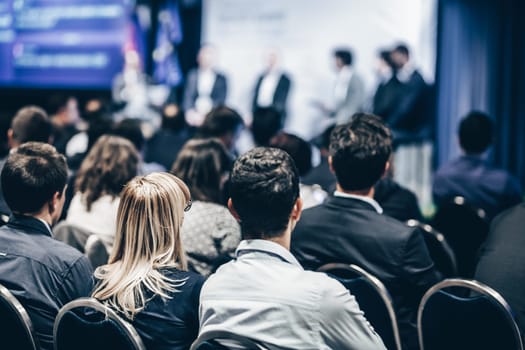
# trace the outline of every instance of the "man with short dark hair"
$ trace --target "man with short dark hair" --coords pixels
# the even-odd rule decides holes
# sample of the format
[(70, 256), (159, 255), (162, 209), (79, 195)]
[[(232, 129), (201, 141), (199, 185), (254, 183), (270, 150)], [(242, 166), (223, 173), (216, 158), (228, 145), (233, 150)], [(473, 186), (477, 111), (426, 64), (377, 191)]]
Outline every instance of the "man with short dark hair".
[(521, 202), (522, 190), (518, 180), (505, 170), (494, 168), (483, 156), (493, 142), (492, 122), (489, 116), (480, 112), (470, 112), (460, 123), (458, 132), (459, 138), (459, 143), (463, 152), (462, 156), (442, 166), (434, 175), (433, 188), (433, 197), (437, 205), (443, 204), (457, 196), (463, 196), (468, 203), (485, 211), (489, 220), (502, 211)]
[[(37, 142), (52, 143), (52, 123), (46, 112), (42, 108), (35, 106), (28, 106), (19, 110), (11, 122), (11, 125), (7, 132), (8, 145), (11, 150), (23, 143), (32, 141)], [(4, 199), (2, 188), (0, 186), (0, 215), (5, 216), (7, 219), (11, 213)], [(7, 158), (2, 158), (0, 161), (0, 170), (1, 170)]]
[(389, 167), (389, 158), (392, 151), (392, 143), (391, 132), (377, 115), (357, 114), (350, 123), (338, 127), (331, 133), (329, 164), (337, 179), (335, 194), (319, 206), (305, 210), (301, 222), (296, 226), (292, 239), (291, 251), (306, 269), (316, 269), (325, 264), (332, 263), (356, 264), (377, 277), (385, 284), (393, 298), (404, 348), (417, 348), (417, 340), (415, 324), (416, 310), (422, 294), (440, 278), (430, 257), (421, 232), (385, 215), (381, 207), (374, 199), (374, 186)]
[(299, 179), (297, 170), (290, 156), (282, 150), (270, 148), (257, 148), (240, 157), (235, 163), (230, 180), (230, 199), (228, 205), (232, 214), (240, 222), (243, 240), (238, 247), (235, 260), (220, 267), (216, 273), (209, 278), (203, 287), (200, 298), (200, 335), (215, 330), (225, 330), (254, 340), (269, 348), (298, 349), (385, 349), (381, 339), (371, 328), (360, 310), (353, 296), (337, 281), (323, 274), (305, 271), (289, 251), (291, 233), (301, 214), (302, 202), (299, 196)]
[(13, 213), (8, 223), (0, 229), (0, 283), (10, 290), (28, 312), (36, 332), (41, 349), (53, 349), (53, 324), (59, 309), (69, 301), (89, 295), (93, 285), (91, 265), (87, 259), (77, 250), (53, 239), (51, 228), (60, 217), (64, 203), (67, 178), (67, 167), (65, 157), (57, 152), (54, 147), (44, 143), (30, 142), (15, 148), (8, 157), (1, 174), (1, 181), (6, 202)]
[(211, 110), (206, 116), (203, 123), (198, 130), (197, 133), (199, 137), (208, 138), (218, 138), (230, 152), (234, 152), (235, 148), (236, 142), (244, 125), (244, 121), (237, 111), (231, 108), (224, 106), (220, 106)]

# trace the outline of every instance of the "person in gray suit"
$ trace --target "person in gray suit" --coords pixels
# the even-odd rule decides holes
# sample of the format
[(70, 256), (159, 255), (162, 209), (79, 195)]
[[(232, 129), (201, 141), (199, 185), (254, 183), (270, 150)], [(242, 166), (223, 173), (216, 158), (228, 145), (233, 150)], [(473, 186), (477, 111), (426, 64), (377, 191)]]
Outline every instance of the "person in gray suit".
[(186, 81), (182, 107), (186, 114), (187, 123), (193, 126), (199, 126), (203, 121), (205, 116), (212, 108), (220, 105), (224, 105), (227, 93), (227, 80), (225, 76), (214, 69), (215, 49), (209, 45), (201, 47), (197, 57), (198, 67), (191, 70), (188, 74)]
[(335, 65), (337, 72), (337, 76), (333, 92), (334, 102), (333, 108), (328, 107), (322, 103), (316, 102), (317, 107), (325, 114), (335, 119), (335, 124), (343, 124), (349, 122), (354, 114), (362, 111), (364, 103), (366, 98), (364, 82), (360, 75), (356, 73), (352, 66), (353, 60), (352, 52), (348, 49), (336, 49), (333, 54), (335, 59)]

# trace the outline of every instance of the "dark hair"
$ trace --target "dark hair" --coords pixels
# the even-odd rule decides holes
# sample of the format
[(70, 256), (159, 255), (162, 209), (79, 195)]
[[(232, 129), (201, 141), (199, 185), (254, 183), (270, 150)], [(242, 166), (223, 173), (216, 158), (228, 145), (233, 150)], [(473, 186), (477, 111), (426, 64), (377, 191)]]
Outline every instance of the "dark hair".
[(461, 120), (459, 127), (459, 140), (461, 148), (468, 154), (480, 154), (487, 150), (487, 148), (491, 145), (493, 137), (493, 125), (489, 116), (483, 112), (473, 111)]
[(118, 123), (114, 126), (112, 134), (119, 136), (128, 140), (133, 144), (138, 151), (141, 151), (143, 148), (145, 140), (144, 135), (141, 128), (141, 122), (136, 119), (123, 119)]
[(383, 122), (380, 117), (369, 114), (359, 113), (354, 115), (352, 121), (347, 124), (342, 125), (335, 128), (331, 135), (330, 152), (332, 159), (332, 165), (335, 172), (338, 183), (344, 190), (351, 191), (365, 190), (371, 188), (381, 177), (385, 170), (385, 166), (392, 152), (392, 139), (391, 132)]
[(279, 111), (272, 107), (260, 107), (256, 108), (253, 114), (253, 121), (251, 129), (255, 141), (257, 145), (262, 146), (268, 146), (269, 142), (272, 137), (278, 133), (282, 126), (282, 115)]
[(393, 51), (397, 52), (404, 55), (408, 57), (410, 56), (409, 50), (407, 45), (403, 44), (398, 44), (394, 49)]
[(311, 170), (312, 166), (312, 150), (310, 144), (296, 135), (285, 133), (280, 133), (273, 138), (270, 142), (270, 146), (281, 149), (287, 152), (292, 158), (298, 170), (300, 176), (304, 176)]
[(203, 201), (213, 202), (222, 204), (222, 177), (231, 167), (231, 161), (225, 148), (221, 142), (215, 139), (198, 139), (188, 141), (182, 149), (172, 167), (171, 172), (185, 182), (189, 188), (193, 199)]
[(202, 138), (206, 138), (221, 137), (227, 134), (236, 132), (240, 127), (244, 125), (243, 119), (241, 117), (235, 110), (225, 106), (218, 106), (211, 110), (207, 115), (203, 123), (198, 131), (198, 136)]
[(351, 66), (353, 62), (353, 55), (350, 49), (337, 49), (334, 51), (334, 55), (335, 57), (340, 59), (344, 65), (349, 66)]
[(86, 206), (87, 210), (91, 210), (92, 203), (103, 195), (109, 195), (113, 197), (118, 197), (127, 182), (137, 175), (139, 156), (137, 151), (131, 142), (121, 137), (115, 136), (105, 135), (100, 137), (82, 162), (75, 181), (75, 191), (81, 193), (83, 202)]
[(293, 160), (285, 151), (273, 148), (258, 147), (239, 157), (235, 163), (230, 178), (230, 192), (233, 205), (239, 216), (243, 239), (271, 238), (281, 236), (287, 227), (292, 210), (299, 195), (299, 176)]
[(52, 133), (52, 124), (46, 112), (42, 108), (34, 106), (28, 106), (19, 110), (13, 119), (11, 125), (14, 141), (15, 139), (19, 144), (31, 141), (48, 143)]
[(13, 213), (26, 214), (32, 214), (41, 210), (45, 204), (51, 200), (57, 191), (61, 196), (67, 182), (67, 174), (68, 170), (65, 157), (56, 151), (55, 147), (45, 143), (35, 142), (28, 142), (14, 149), (9, 155), (1, 173), (1, 181), (4, 197), (7, 204)]
[(378, 57), (389, 65), (389, 66), (393, 68), (394, 66), (391, 56), (391, 51), (389, 50), (382, 50), (378, 52)]

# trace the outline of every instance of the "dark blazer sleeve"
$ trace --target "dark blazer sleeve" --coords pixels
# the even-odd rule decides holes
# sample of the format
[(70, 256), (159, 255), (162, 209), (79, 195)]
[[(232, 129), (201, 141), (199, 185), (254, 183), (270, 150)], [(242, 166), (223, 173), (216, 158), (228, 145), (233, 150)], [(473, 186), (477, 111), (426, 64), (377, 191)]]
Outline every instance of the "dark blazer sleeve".
[(279, 80), (274, 96), (273, 102), (274, 108), (281, 112), (284, 112), (286, 108), (287, 100), (289, 92), (291, 85), (291, 81), (286, 74), (282, 74)]
[(411, 124), (409, 118), (413, 117), (413, 112), (416, 105), (424, 95), (427, 86), (421, 75), (416, 70), (403, 89), (404, 93), (401, 95), (396, 107), (388, 119), (389, 125), (395, 129), (397, 127), (401, 125)]
[(186, 84), (185, 84), (183, 100), (182, 105), (183, 110), (186, 111), (194, 107), (194, 104), (197, 92), (197, 70), (193, 69), (189, 71), (186, 80)]
[(424, 240), (423, 235), (419, 228), (414, 228), (406, 242), (403, 254), (403, 260), (402, 267), (405, 278), (413, 288), (412, 292), (420, 297), (433, 285), (442, 279), (441, 274), (437, 271), (431, 258)]
[(265, 75), (260, 75), (257, 79), (254, 90), (252, 102), (252, 112), (254, 112), (256, 110), (257, 106), (257, 101), (259, 93), (261, 83), (264, 76)]
[(226, 100), (227, 94), (227, 79), (224, 75), (220, 73), (216, 73), (216, 79), (213, 86), (211, 96), (214, 106), (224, 105)]

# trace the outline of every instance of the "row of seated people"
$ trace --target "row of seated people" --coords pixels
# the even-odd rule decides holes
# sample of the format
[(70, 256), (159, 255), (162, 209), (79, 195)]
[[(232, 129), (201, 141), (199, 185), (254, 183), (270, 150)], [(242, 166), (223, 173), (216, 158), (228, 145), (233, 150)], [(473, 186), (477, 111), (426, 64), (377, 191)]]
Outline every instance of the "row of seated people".
[[(381, 208), (373, 199), (374, 186), (389, 167), (388, 162), (391, 152), (391, 139), (390, 132), (379, 119), (371, 116), (363, 115), (355, 117), (352, 123), (336, 129), (331, 135), (329, 163), (336, 175), (337, 182), (335, 195), (328, 198), (325, 203), (305, 211), (302, 219), (295, 228), (302, 209), (302, 198), (294, 193), (295, 185), (300, 186), (297, 168), (285, 153), (267, 149), (259, 149), (238, 159), (234, 167), (228, 184), (230, 196), (228, 203), (230, 209), (240, 225), (233, 220), (227, 223), (212, 223), (213, 210), (203, 210), (207, 215), (199, 215), (195, 225), (209, 225), (208, 229), (219, 229), (218, 235), (214, 237), (193, 237), (197, 241), (194, 246), (198, 249), (217, 249), (217, 245), (221, 246), (226, 237), (230, 240), (230, 251), (234, 251), (242, 231), (243, 240), (236, 251), (237, 258), (234, 262), (224, 266), (206, 283), (213, 287), (212, 281), (219, 279), (215, 290), (211, 287), (213, 300), (231, 300), (219, 305), (212, 304), (211, 308), (219, 312), (221, 307), (226, 307), (225, 314), (229, 313), (227, 306), (232, 304), (232, 300), (242, 300), (244, 291), (249, 294), (259, 281), (260, 298), (275, 306), (275, 301), (270, 297), (276, 293), (289, 289), (289, 297), (296, 293), (303, 293), (309, 289), (298, 281), (295, 287), (284, 282), (291, 279), (276, 276), (270, 277), (270, 271), (247, 270), (245, 274), (252, 273), (251, 279), (243, 275), (242, 257), (257, 259), (258, 252), (271, 257), (276, 254), (293, 265), (296, 260), (282, 251), (281, 247), (290, 248), (289, 240), (293, 226), (295, 229), (291, 241), (292, 252), (305, 267), (313, 269), (326, 262), (354, 262), (370, 270), (386, 284), (393, 295), (401, 328), (403, 343), (409, 348), (416, 348), (414, 321), (415, 309), (423, 292), (430, 286), (439, 280), (440, 276), (433, 265), (423, 241), (417, 229), (408, 227), (395, 220), (380, 214)], [(170, 325), (152, 327), (151, 320), (165, 312), (171, 313), (172, 317), (189, 320), (193, 312), (193, 322), (197, 322), (196, 312), (199, 301), (199, 282), (203, 281), (196, 275), (175, 274), (167, 279), (175, 281), (188, 277), (188, 281), (183, 286), (188, 285), (190, 295), (185, 296), (191, 300), (180, 301), (185, 293), (173, 295), (173, 289), (155, 279), (155, 274), (163, 269), (165, 261), (169, 262), (166, 266), (177, 266), (183, 270), (185, 255), (196, 261), (193, 265), (198, 267), (199, 255), (181, 252), (181, 245), (185, 247), (184, 234), (184, 226), (191, 217), (192, 210), (185, 213), (183, 223), (159, 226), (175, 228), (173, 234), (182, 226), (181, 232), (182, 240), (174, 243), (178, 249), (163, 252), (160, 257), (144, 249), (135, 254), (146, 254), (146, 260), (153, 264), (148, 272), (153, 275), (133, 275), (137, 278), (126, 281), (126, 275), (130, 274), (124, 262), (126, 238), (134, 240), (130, 244), (134, 247), (150, 246), (159, 243), (168, 243), (151, 238), (140, 238), (139, 234), (149, 234), (143, 230), (155, 223), (144, 222), (133, 225), (131, 218), (122, 219), (124, 207), (136, 216), (135, 220), (151, 220), (151, 216), (142, 214), (147, 206), (142, 206), (137, 210), (123, 204), (124, 193), (116, 191), (114, 197), (122, 197), (116, 206), (114, 247), (106, 246), (112, 253), (108, 265), (100, 267), (95, 274), (98, 281), (98, 290), (104, 283), (104, 274), (112, 270), (108, 266), (114, 265), (116, 276), (123, 277), (118, 282), (108, 277), (108, 282), (116, 294), (107, 293), (102, 297), (95, 291), (93, 295), (100, 300), (107, 302), (133, 321), (147, 344), (154, 344), (176, 338), (181, 334), (174, 334)], [(195, 200), (194, 209), (198, 208), (198, 203), (213, 203), (215, 197), (216, 211), (220, 206), (220, 186), (224, 184), (224, 165), (228, 160), (220, 143), (213, 140), (201, 140), (188, 143), (174, 165), (173, 172), (190, 186), (191, 196)], [(120, 156), (133, 153), (117, 147), (127, 144), (125, 141), (113, 136), (107, 136), (97, 141), (101, 146), (94, 147), (86, 159), (88, 161), (92, 152), (97, 155), (84, 170), (104, 173), (104, 168), (112, 170), (116, 167), (127, 164), (124, 160), (114, 163), (110, 161), (112, 155)], [(17, 223), (17, 218), (23, 221), (28, 218), (18, 214), (33, 214), (40, 211), (32, 206), (30, 211), (23, 206), (26, 202), (38, 202), (32, 191), (22, 187), (16, 190), (15, 210), (11, 209), (16, 214), (5, 230), (23, 227), (23, 223)], [(41, 218), (50, 226), (60, 215), (61, 190), (53, 192), (57, 203), (43, 201), (46, 205), (41, 209), (45, 212)], [(324, 342), (339, 341), (343, 344), (360, 339), (366, 342), (375, 340), (362, 325), (355, 326), (365, 332), (355, 339), (347, 335), (338, 339), (336, 334), (328, 334), (320, 340)], [(143, 309), (147, 300), (156, 297), (161, 305), (164, 301), (162, 297), (168, 295), (176, 301), (177, 307), (152, 307)], [(199, 326), (191, 325), (181, 325), (185, 347), (196, 334)], [(8, 159), (15, 158), (15, 154), (22, 152), (21, 158), (38, 156), (40, 151), (25, 150), (19, 146)], [(193, 162), (215, 164), (216, 171), (195, 173), (199, 166)], [(67, 291), (65, 297), (87, 295), (91, 293), (91, 286), (73, 291)], [(218, 183), (212, 193), (197, 193), (207, 187), (199, 187), (212, 182)], [(268, 336), (279, 344), (283, 337), (276, 326), (275, 331)], [(71, 283), (81, 283), (74, 276), (83, 274), (69, 267)], [(130, 291), (138, 300), (138, 305), (122, 299), (122, 295), (129, 295)], [(146, 285), (146, 291), (152, 295), (135, 294), (137, 289), (119, 290), (130, 284), (142, 292)], [(248, 324), (246, 330), (252, 333), (259, 327), (268, 327), (267, 322), (259, 325)], [(209, 274), (213, 265), (208, 262), (208, 269), (193, 268), (205, 275)], [(5, 184), (2, 176), (2, 183), (5, 189), (14, 190), (18, 188), (12, 184)], [(88, 270), (80, 257), (76, 269)], [(322, 291), (330, 303), (330, 293), (334, 293), (338, 289)], [(265, 290), (272, 279), (278, 278), (272, 285), (278, 290)], [(220, 273), (233, 268), (233, 273), (221, 274), (226, 280), (221, 282)], [(300, 320), (292, 321), (291, 326), (305, 326)], [(26, 302), (39, 299), (36, 295), (26, 296)], [(272, 140), (275, 146), (286, 144), (283, 140)], [(340, 314), (341, 319), (346, 319), (356, 313)], [(199, 176), (216, 175), (214, 179), (200, 179)], [(259, 242), (260, 238), (280, 246), (268, 247), (269, 242)], [(245, 309), (236, 312), (253, 312), (248, 304)], [(141, 325), (139, 319), (142, 314), (148, 320)], [(1, 275), (2, 283), (9, 282), (9, 277)], [(231, 233), (232, 227), (239, 227), (237, 235)], [(13, 276), (21, 278), (20, 271), (12, 271)], [(204, 294), (201, 294), (201, 313), (204, 306)], [(12, 206), (8, 197), (9, 191), (4, 190), (8, 204)], [(211, 319), (224, 319), (223, 314), (219, 317), (212, 314)], [(280, 314), (270, 316), (268, 322), (278, 324), (272, 317)], [(249, 246), (245, 249), (248, 253), (240, 253), (244, 244)], [(201, 314), (201, 328), (207, 325)], [(63, 300), (54, 300), (56, 309)], [(143, 258), (132, 257), (133, 264)], [(355, 331), (353, 329), (342, 327), (345, 332)], [(224, 229), (221, 236), (220, 229), (227, 225), (232, 226)], [(259, 267), (273, 264), (265, 261)], [(50, 177), (60, 172), (49, 171)], [(361, 319), (357, 318), (349, 321), (359, 323)], [(340, 288), (335, 296), (342, 297)], [(128, 234), (123, 231), (128, 229), (134, 230)], [(177, 312), (188, 312), (183, 317)], [(346, 293), (343, 299), (347, 300), (350, 294)], [(267, 344), (272, 344), (272, 339), (267, 339)], [(55, 182), (61, 176), (53, 176)], [(263, 246), (255, 247), (248, 247), (253, 244)], [(91, 224), (98, 219), (93, 216)], [(30, 313), (36, 313), (29, 306)], [(84, 284), (90, 279), (83, 278)], [(147, 310), (153, 311), (148, 317)], [(22, 168), (20, 163), (14, 168)], [(189, 195), (184, 197), (189, 203)], [(235, 324), (235, 329), (243, 328)], [(104, 152), (101, 148), (109, 146)], [(39, 276), (27, 276), (32, 279)], [(41, 343), (46, 344), (46, 337)], [(312, 275), (313, 279), (321, 277)], [(265, 166), (269, 167), (265, 174)], [(337, 324), (336, 316), (333, 324)], [(47, 316), (53, 315), (52, 310)], [(83, 173), (82, 166), (79, 175)], [(106, 194), (105, 189), (100, 192)], [(327, 325), (334, 326), (327, 321)], [(220, 214), (223, 218), (228, 216)], [(161, 251), (167, 246), (163, 245)]]

